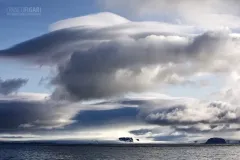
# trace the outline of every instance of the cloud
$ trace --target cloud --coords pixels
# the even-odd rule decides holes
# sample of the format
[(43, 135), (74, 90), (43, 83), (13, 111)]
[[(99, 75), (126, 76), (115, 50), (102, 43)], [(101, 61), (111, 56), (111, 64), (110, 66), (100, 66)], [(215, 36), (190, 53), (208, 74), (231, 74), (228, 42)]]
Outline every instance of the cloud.
[[(240, 113), (239, 106), (232, 105), (225, 102), (216, 101), (210, 102), (201, 101), (194, 99), (176, 97), (160, 96), (161, 97), (155, 96), (156, 97), (151, 99), (145, 98), (133, 98), (126, 99), (118, 98), (114, 100), (106, 100), (103, 102), (93, 104), (94, 108), (79, 112), (79, 114), (72, 119), (77, 122), (66, 128), (77, 128), (77, 126), (86, 127), (94, 127), (96, 128), (118, 126), (124, 127), (129, 126), (136, 128), (128, 132), (134, 135), (141, 137), (151, 137), (155, 136), (181, 133), (182, 134), (191, 134), (191, 136), (196, 135), (206, 134), (225, 133), (229, 132), (233, 133), (239, 130)], [(100, 110), (96, 110), (96, 108), (102, 108), (104, 104), (108, 108)], [(119, 106), (121, 108), (112, 108), (108, 106)], [(137, 129), (140, 125), (140, 129)]]
[[(170, 142), (171, 140), (171, 143), (182, 142), (186, 143), (187, 142), (193, 142), (193, 139), (191, 139), (192, 135), (191, 134), (187, 132), (183, 132), (176, 130), (175, 129), (171, 127), (161, 126), (158, 127), (154, 126), (156, 127), (138, 129), (136, 130), (132, 130), (128, 132), (130, 133), (134, 136), (141, 139), (145, 137), (147, 139), (149, 139), (153, 141), (160, 141), (166, 143)], [(195, 134), (194, 138), (195, 138), (199, 135)]]
[[(33, 134), (37, 140), (41, 137), (47, 138), (51, 134), (52, 138), (71, 133), (77, 137), (77, 133), (82, 133), (91, 132), (93, 137), (104, 136), (102, 137), (116, 138), (116, 133), (120, 136), (131, 134), (143, 140), (166, 141), (174, 140), (179, 141), (188, 140), (189, 137), (196, 138), (199, 136), (221, 133), (234, 133), (239, 131), (239, 121), (240, 113), (237, 106), (232, 106), (226, 103), (220, 102), (213, 102), (205, 103), (194, 99), (184, 98), (177, 98), (162, 95), (151, 98), (142, 96), (146, 98), (137, 97), (119, 98), (107, 100), (100, 102), (85, 103), (83, 102), (71, 103), (55, 102), (51, 100), (45, 100), (17, 99), (11, 99), (5, 98), (0, 100), (0, 129), (0, 134), (11, 134), (24, 137), (29, 134)], [(113, 128), (115, 128), (115, 132), (107, 133)], [(120, 132), (121, 131), (124, 127), (124, 131)], [(83, 135), (82, 137), (87, 137)]]
[(232, 123), (239, 123), (239, 110), (238, 106), (231, 106), (231, 105), (219, 102), (212, 102), (214, 103), (206, 104), (197, 103), (189, 104), (182, 104), (170, 106), (166, 106), (163, 108), (159, 108), (153, 109), (148, 113), (147, 111), (147, 115), (145, 112), (141, 113), (145, 120), (149, 123), (163, 125), (191, 125), (200, 123), (207, 124), (211, 124)]
[(213, 98), (221, 99), (235, 105), (240, 105), (240, 102), (238, 96), (240, 93), (239, 83), (240, 81), (240, 77), (239, 66), (238, 68), (236, 64), (236, 67), (228, 74), (227, 75), (226, 83), (220, 91), (214, 94)]
[(125, 125), (137, 125), (138, 123), (136, 117), (138, 111), (136, 107), (128, 106), (124, 107), (117, 103), (113, 104), (108, 103), (104, 104), (100, 104), (95, 102), (91, 103), (78, 102), (76, 103), (61, 102), (57, 102), (47, 98), (44, 98), (43, 95), (38, 95), (25, 94), (21, 95), (21, 93), (15, 95), (1, 96), (0, 99), (0, 134), (20, 134), (24, 135), (32, 133), (32, 134), (40, 136), (47, 135), (51, 132), (55, 137), (55, 135), (63, 134), (66, 132), (72, 132), (85, 131), (88, 129), (98, 129), (105, 128), (109, 129), (109, 126), (113, 125), (118, 128)]
[(148, 138), (153, 138), (154, 141), (173, 141), (178, 142), (178, 141), (182, 142), (186, 141), (185, 142), (187, 141), (183, 140), (187, 138), (187, 135), (186, 135), (180, 134), (182, 135), (166, 135), (158, 136), (150, 137)]
[(80, 17), (72, 18), (60, 21), (57, 22), (51, 25), (50, 28), (51, 31), (58, 30), (66, 28), (77, 27), (107, 27), (122, 24), (130, 22), (130, 21), (120, 16), (111, 13), (105, 12), (101, 12), (103, 13), (93, 14), (89, 15)]
[(152, 131), (151, 129), (138, 129), (140, 130), (135, 130), (129, 131), (131, 134), (136, 135), (144, 135)]
[(100, 0), (99, 3), (102, 8), (115, 12), (126, 14), (126, 12), (132, 16), (137, 17), (147, 17), (152, 16), (171, 23), (176, 23), (197, 25), (206, 28), (218, 28), (223, 26), (233, 28), (239, 28), (240, 21), (239, 16), (239, 1), (235, 0), (231, 0), (227, 1), (223, 0), (206, 0), (198, 1), (186, 0), (182, 0), (180, 4), (178, 0), (169, 0), (171, 1), (163, 0), (133, 0), (130, 2), (126, 0), (119, 1), (115, 0)]
[[(195, 29), (188, 26), (174, 25), (156, 22), (132, 22), (111, 13), (101, 13), (94, 15), (86, 16), (71, 20), (71, 22), (75, 22), (74, 27), (70, 26), (63, 26), (64, 29), (57, 30), (16, 45), (11, 48), (0, 51), (3, 58), (15, 58), (34, 63), (56, 67), (56, 72), (51, 77), (50, 84), (57, 88), (53, 93), (52, 98), (57, 99), (77, 100), (103, 98), (117, 96), (132, 92), (140, 92), (152, 90), (160, 84), (185, 85), (191, 85), (195, 83), (189, 79), (193, 76), (202, 72), (226, 72), (238, 62), (235, 62), (238, 52), (239, 40), (231, 35), (231, 32), (227, 30), (213, 31), (193, 35)], [(97, 17), (112, 19), (115, 25), (98, 27), (99, 26), (91, 21)], [(61, 26), (64, 21), (59, 24)]]
[[(159, 126), (164, 127), (168, 127), (172, 128), (172, 131), (181, 132), (190, 134), (213, 133), (219, 132), (219, 133), (239, 131), (240, 112), (238, 104), (237, 105), (219, 101), (202, 101), (195, 99), (171, 97), (166, 97), (162, 96), (160, 97), (156, 97), (153, 99), (143, 99), (136, 101), (136, 99), (126, 100), (122, 101), (118, 101), (118, 103), (126, 105), (130, 105), (134, 106), (134, 104), (138, 106), (138, 110), (137, 119), (142, 122), (151, 125)], [(156, 134), (161, 132), (164, 129), (158, 129), (156, 128), (152, 129), (148, 127), (130, 131), (130, 133), (140, 136), (150, 133)]]
[(13, 79), (1, 80), (0, 78), (0, 94), (6, 95), (10, 94), (14, 92), (17, 92), (20, 88), (26, 84), (28, 80), (19, 78), (17, 79)]
[[(18, 58), (29, 62), (33, 61), (42, 64), (47, 64), (51, 63), (55, 64), (62, 60), (66, 61), (75, 51), (83, 50), (87, 50), (98, 44), (102, 42), (116, 39), (116, 38), (132, 36), (137, 38), (146, 37), (152, 34), (157, 35), (169, 35), (173, 34), (194, 33), (195, 28), (191, 26), (178, 25), (174, 25), (160, 22), (139, 22), (117, 23), (114, 25), (108, 26), (105, 21), (106, 17), (108, 22), (111, 21), (123, 21), (118, 19), (124, 19), (124, 21), (128, 21), (124, 18), (119, 16), (112, 13), (100, 13), (98, 14), (81, 17), (71, 20), (74, 24), (74, 26), (61, 26), (61, 24), (68, 24), (69, 19), (58, 22), (61, 29), (57, 29), (53, 31), (40, 36), (15, 45), (10, 48), (0, 51), (1, 58)], [(92, 17), (95, 21), (96, 17), (102, 20), (97, 22), (93, 21)], [(98, 27), (98, 23), (106, 24), (101, 27)], [(89, 21), (89, 24), (85, 22), (85, 21)]]
[[(159, 22), (134, 22), (110, 13), (103, 13), (57, 22), (51, 26), (52, 31), (43, 35), (16, 45), (10, 48), (0, 51), (0, 58), (16, 59), (26, 63), (30, 63), (52, 67), (54, 72), (50, 76), (49, 84), (54, 87), (53, 93), (45, 98), (32, 96), (27, 97), (22, 95), (15, 98), (10, 95), (0, 97), (0, 121), (10, 123), (0, 123), (0, 129), (2, 133), (14, 132), (27, 133), (41, 133), (49, 131), (55, 134), (98, 129), (103, 129), (111, 127), (128, 127), (131, 134), (157, 140), (181, 139), (185, 138), (185, 134), (220, 132), (237, 130), (238, 126), (240, 113), (238, 103), (224, 94), (221, 101), (205, 101), (188, 98), (175, 98), (162, 95), (158, 96), (154, 95), (131, 97), (123, 97), (131, 93), (140, 93), (160, 89), (161, 85), (196, 85), (195, 79), (198, 75), (223, 73), (227, 75), (239, 67), (239, 35), (232, 33), (228, 29), (209, 31), (204, 31), (200, 28), (186, 25), (170, 24)], [(163, 127), (169, 132), (160, 135), (160, 130), (150, 131), (149, 126), (158, 126)], [(8, 89), (4, 94), (15, 92), (24, 83), (23, 79), (15, 88)], [(111, 25), (106, 24), (106, 20), (111, 21)], [(231, 98), (233, 92), (228, 92)]]
[(71, 118), (75, 116), (78, 112), (79, 108), (66, 107), (67, 104), (54, 102), (49, 100), (35, 100), (30, 98), (28, 99), (19, 99), (16, 94), (15, 98), (10, 98), (6, 97), (4, 98), (2, 97), (0, 101), (0, 131), (2, 133), (33, 133), (31, 132), (37, 133), (43, 131), (61, 128), (75, 122)]
[(179, 132), (186, 133), (194, 134), (198, 134), (215, 133), (219, 133), (236, 132), (240, 130), (239, 125), (224, 124), (214, 125), (215, 124), (211, 125), (197, 124), (199, 125), (191, 126), (192, 125), (188, 126), (182, 126), (174, 127), (175, 130)]
[[(142, 92), (151, 89), (160, 83), (175, 84), (189, 82), (185, 77), (190, 76), (202, 71), (211, 72), (213, 66), (210, 64), (226, 52), (231, 52), (232, 48), (228, 48), (228, 43), (232, 43), (231, 37), (229, 37), (225, 32), (208, 32), (193, 38), (190, 38), (174, 36), (150, 36), (140, 39), (125, 38), (118, 40), (114, 40), (102, 43), (93, 47), (90, 50), (74, 52), (67, 63), (58, 67), (58, 75), (52, 80), (52, 84), (60, 87), (53, 95), (57, 93), (59, 97), (73, 97), (73, 99), (84, 99), (99, 98), (115, 96), (130, 92)], [(178, 70), (182, 69), (183, 76), (180, 72), (167, 72), (164, 70), (170, 68), (175, 65)], [(185, 63), (187, 60), (188, 64)], [(189, 73), (184, 73), (184, 71)]]

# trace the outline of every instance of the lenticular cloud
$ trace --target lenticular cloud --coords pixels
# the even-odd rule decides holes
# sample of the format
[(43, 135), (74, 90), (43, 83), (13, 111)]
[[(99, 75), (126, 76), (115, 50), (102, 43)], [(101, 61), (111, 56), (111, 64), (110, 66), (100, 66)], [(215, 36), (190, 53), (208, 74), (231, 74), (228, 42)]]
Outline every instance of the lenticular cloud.
[(57, 22), (51, 25), (49, 29), (52, 31), (68, 28), (77, 27), (108, 27), (116, 25), (118, 25), (130, 22), (130, 21), (125, 18), (122, 17), (112, 13), (104, 12), (102, 13), (94, 14), (81, 17), (72, 18), (60, 21)]

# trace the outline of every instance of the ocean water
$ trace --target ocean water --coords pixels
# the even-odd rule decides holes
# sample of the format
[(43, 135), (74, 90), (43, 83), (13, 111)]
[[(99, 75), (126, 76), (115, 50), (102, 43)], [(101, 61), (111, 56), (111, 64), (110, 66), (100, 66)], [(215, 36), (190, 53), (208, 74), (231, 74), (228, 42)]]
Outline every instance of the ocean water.
[(97, 146), (61, 146), (39, 145), (13, 145), (5, 144), (0, 146), (0, 160), (240, 160), (240, 146), (182, 146), (175, 147), (171, 146), (153, 147), (117, 147), (103, 146), (105, 147)]

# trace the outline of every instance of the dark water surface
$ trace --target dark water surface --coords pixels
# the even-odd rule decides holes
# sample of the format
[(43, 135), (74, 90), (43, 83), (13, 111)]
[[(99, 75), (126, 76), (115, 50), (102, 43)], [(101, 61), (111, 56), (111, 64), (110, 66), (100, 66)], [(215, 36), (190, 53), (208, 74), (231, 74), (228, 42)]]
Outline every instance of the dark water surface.
[(240, 160), (240, 146), (176, 146), (146, 147), (133, 147), (125, 146), (127, 147), (105, 146), (68, 146), (34, 145), (23, 145), (5, 144), (0, 146), (0, 160), (160, 160), (158, 159), (167, 160), (230, 160)]

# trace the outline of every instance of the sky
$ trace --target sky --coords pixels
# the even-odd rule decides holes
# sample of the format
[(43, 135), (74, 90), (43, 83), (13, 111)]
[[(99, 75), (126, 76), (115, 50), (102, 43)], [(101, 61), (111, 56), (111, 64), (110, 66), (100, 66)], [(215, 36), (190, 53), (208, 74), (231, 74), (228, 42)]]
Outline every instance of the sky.
[(90, 142), (119, 143), (118, 137), (133, 137), (135, 143), (190, 143), (196, 141), (204, 141), (211, 137), (221, 137), (234, 140), (238, 139), (240, 132), (240, 102), (238, 96), (240, 92), (239, 84), (240, 80), (239, 50), (240, 44), (240, 17), (239, 2), (235, 0), (204, 0), (200, 1), (186, 0), (152, 0), (80, 0), (51, 0), (47, 1), (23, 0), (0, 0), (0, 136), (0, 140), (10, 141), (45, 140), (66, 140), (80, 142)]

